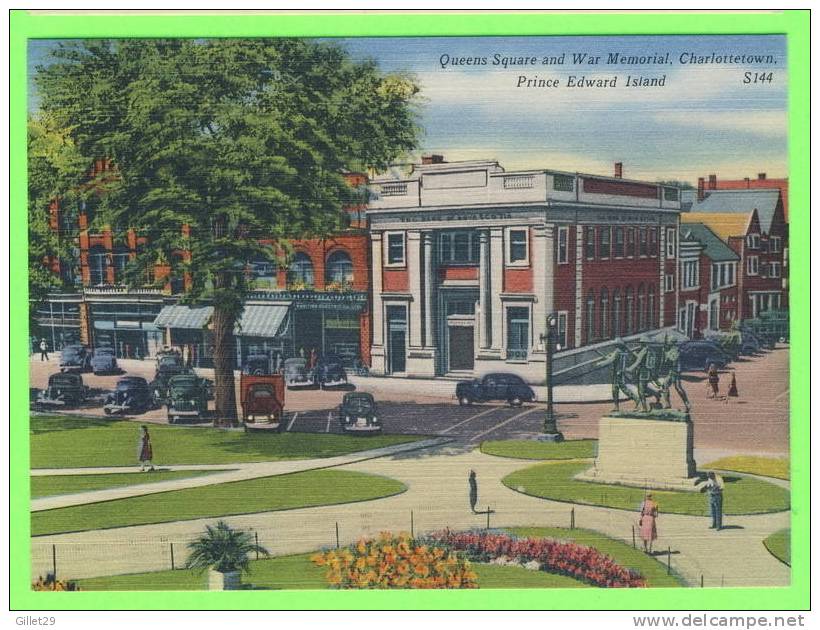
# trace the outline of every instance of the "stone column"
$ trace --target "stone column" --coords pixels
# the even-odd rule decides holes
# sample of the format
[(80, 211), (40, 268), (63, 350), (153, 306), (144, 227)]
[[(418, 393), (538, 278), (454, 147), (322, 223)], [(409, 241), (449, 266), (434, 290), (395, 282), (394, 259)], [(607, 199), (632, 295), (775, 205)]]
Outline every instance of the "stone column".
[(500, 352), (502, 348), (503, 338), (503, 323), (501, 294), (503, 290), (503, 279), (505, 258), (504, 253), (504, 233), (503, 228), (491, 228), (490, 233), (490, 322), (489, 328), (490, 334), (490, 348)]
[(409, 285), (411, 300), (409, 307), (409, 319), (408, 323), (409, 341), (409, 348), (422, 348), (422, 304), (423, 300), (421, 258), (422, 254), (421, 233), (417, 230), (407, 231), (407, 243), (406, 262), (408, 271)]
[(424, 347), (433, 347), (434, 334), (433, 331), (433, 288), (435, 282), (432, 257), (433, 255), (433, 232), (424, 232), (422, 236), (423, 258), (424, 309)]
[(382, 293), (383, 237), (381, 232), (373, 232), (371, 235), (371, 265), (372, 307), (371, 312), (373, 341), (371, 345), (381, 347), (384, 343), (384, 325), (383, 318), (384, 312), (382, 300)]
[(539, 343), (540, 335), (546, 333), (546, 316), (554, 310), (553, 293), (553, 226), (538, 225), (531, 228), (531, 245), (533, 272), (533, 289), (535, 296), (533, 307), (532, 337), (530, 345), (533, 350)]
[(477, 332), (479, 348), (484, 349), (489, 348), (491, 335), (490, 324), (491, 320), (489, 302), (490, 287), (489, 268), (489, 235), (487, 230), (479, 230), (480, 255), (479, 262), (479, 320), (477, 323)]

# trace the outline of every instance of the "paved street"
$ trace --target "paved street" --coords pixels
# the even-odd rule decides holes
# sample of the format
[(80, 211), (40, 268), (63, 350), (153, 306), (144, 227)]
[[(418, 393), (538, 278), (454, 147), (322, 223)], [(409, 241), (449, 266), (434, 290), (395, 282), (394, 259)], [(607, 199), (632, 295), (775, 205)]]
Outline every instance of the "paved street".
[[(736, 374), (740, 398), (727, 401), (707, 400), (705, 378), (702, 373), (687, 373), (685, 385), (692, 403), (696, 449), (717, 456), (731, 452), (789, 454), (788, 379), (789, 347), (783, 346), (755, 357), (744, 357), (731, 365)], [(428, 387), (424, 381), (376, 378), (354, 379), (361, 391), (370, 391), (377, 399), (385, 433), (402, 433), (445, 436), (471, 443), (489, 439), (526, 438), (539, 433), (542, 422), (543, 405), (536, 404), (514, 409), (502, 404), (475, 405), (461, 408), (452, 398), (455, 382), (435, 381), (435, 387)], [(336, 432), (340, 431), (334, 415), (344, 391), (303, 390), (286, 392), (289, 431), (302, 432)], [(611, 408), (611, 403), (565, 403), (556, 405), (560, 427), (568, 439), (597, 437), (598, 419)], [(52, 355), (50, 362), (31, 361), (31, 387), (44, 387), (49, 374), (58, 370), (58, 355)], [(83, 379), (98, 395), (112, 388), (119, 377), (88, 374)], [(154, 362), (123, 360), (120, 365), (130, 374), (153, 378)], [(134, 418), (141, 422), (166, 422), (164, 409), (150, 411)], [(104, 415), (97, 401), (71, 413)], [(727, 391), (730, 373), (722, 374), (721, 391)], [(211, 376), (210, 370), (202, 370), (203, 376)]]

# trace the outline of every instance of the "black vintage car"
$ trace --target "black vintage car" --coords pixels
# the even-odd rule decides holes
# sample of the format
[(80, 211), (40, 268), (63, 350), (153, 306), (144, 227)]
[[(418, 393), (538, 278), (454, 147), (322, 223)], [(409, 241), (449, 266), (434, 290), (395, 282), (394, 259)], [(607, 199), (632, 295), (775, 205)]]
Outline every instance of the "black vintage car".
[(48, 383), (48, 387), (40, 392), (36, 400), (37, 405), (52, 407), (75, 407), (81, 405), (85, 401), (88, 394), (88, 388), (84, 385), (83, 380), (81, 375), (74, 373), (58, 373), (50, 375)]
[(154, 399), (150, 388), (145, 378), (129, 376), (119, 379), (114, 390), (107, 395), (104, 405), (104, 411), (107, 415), (135, 413), (141, 413), (150, 409), (154, 406)]
[(517, 375), (504, 373), (490, 373), (479, 379), (459, 382), (456, 387), (456, 396), (460, 405), (467, 405), (476, 402), (482, 402), (494, 400), (500, 400), (505, 401), (512, 406), (520, 406), (525, 402), (534, 402), (536, 397), (532, 388), (528, 385)]
[(114, 349), (110, 347), (100, 347), (95, 349), (90, 361), (92, 370), (95, 375), (108, 374), (118, 374), (122, 372), (119, 367)]
[(60, 367), (61, 371), (66, 372), (87, 372), (91, 370), (91, 353), (87, 348), (81, 345), (70, 345), (64, 347), (61, 352)]
[(333, 354), (328, 354), (322, 356), (319, 360), (314, 371), (314, 377), (316, 384), (323, 388), (327, 388), (347, 385), (347, 374), (341, 358)]
[(342, 431), (361, 434), (371, 434), (381, 432), (382, 424), (377, 414), (377, 408), (374, 398), (371, 394), (362, 392), (353, 392), (345, 394), (338, 410), (338, 416)]
[(242, 373), (249, 375), (266, 375), (274, 373), (274, 367), (271, 358), (265, 354), (254, 354), (246, 357), (246, 358), (242, 367)]
[(207, 392), (205, 380), (200, 378), (192, 372), (176, 375), (170, 378), (168, 383), (167, 416), (169, 423), (176, 423), (182, 418), (200, 419), (207, 414)]
[(168, 397), (168, 384), (170, 379), (174, 376), (182, 374), (194, 374), (193, 370), (185, 366), (179, 353), (173, 352), (160, 352), (157, 356), (156, 369), (154, 378), (149, 386), (153, 396), (156, 405), (164, 405)]
[(717, 369), (724, 369), (731, 361), (731, 357), (722, 349), (716, 344), (707, 340), (685, 341), (678, 346), (680, 361), (680, 369), (683, 371), (708, 371), (711, 364), (715, 364)]

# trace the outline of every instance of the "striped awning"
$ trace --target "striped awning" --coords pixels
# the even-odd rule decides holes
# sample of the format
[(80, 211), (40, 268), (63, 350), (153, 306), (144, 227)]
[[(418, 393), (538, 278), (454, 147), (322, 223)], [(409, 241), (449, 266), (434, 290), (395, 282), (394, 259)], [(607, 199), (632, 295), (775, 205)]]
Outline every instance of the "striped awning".
[(197, 329), (202, 329), (208, 324), (213, 314), (213, 306), (194, 306), (174, 304), (164, 306), (154, 321), (154, 325), (158, 328)]
[(290, 305), (274, 304), (264, 305), (260, 304), (247, 304), (244, 308), (241, 318), (235, 327), (234, 331), (236, 335), (255, 337), (276, 337), (287, 315)]

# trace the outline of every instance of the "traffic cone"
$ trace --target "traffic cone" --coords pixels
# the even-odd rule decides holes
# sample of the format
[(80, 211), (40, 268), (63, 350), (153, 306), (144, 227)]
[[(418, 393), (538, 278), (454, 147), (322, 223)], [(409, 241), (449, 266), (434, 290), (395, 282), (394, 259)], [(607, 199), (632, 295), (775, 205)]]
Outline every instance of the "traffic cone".
[(732, 378), (730, 386), (728, 392), (727, 397), (739, 397), (736, 381), (735, 373), (733, 370), (732, 374)]

